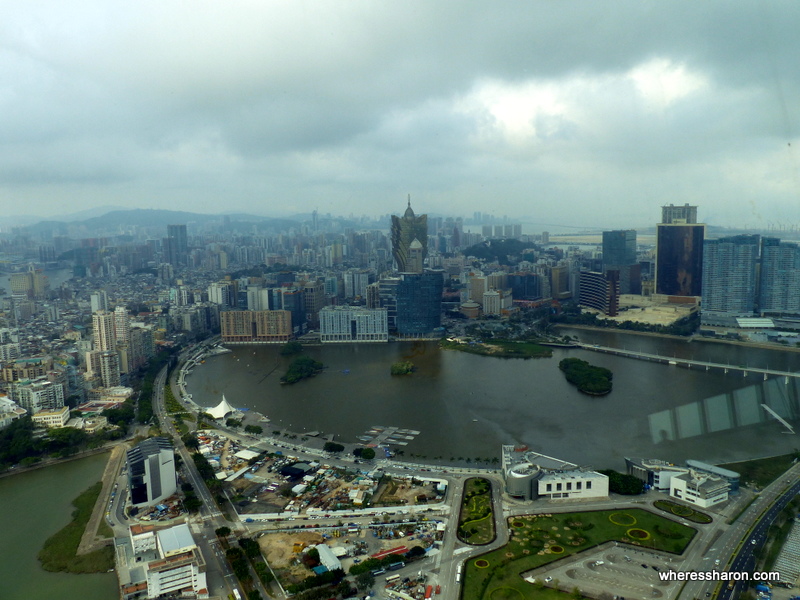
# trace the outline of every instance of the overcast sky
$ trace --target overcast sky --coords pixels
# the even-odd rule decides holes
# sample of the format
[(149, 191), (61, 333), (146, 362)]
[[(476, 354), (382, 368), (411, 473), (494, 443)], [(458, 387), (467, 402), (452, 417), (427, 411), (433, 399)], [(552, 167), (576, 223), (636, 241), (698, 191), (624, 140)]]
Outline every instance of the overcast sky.
[(409, 192), (415, 211), (470, 216), (475, 210), (552, 224), (635, 228), (659, 221), (661, 204), (698, 204), (700, 220), (722, 226), (800, 225), (800, 4), (796, 0), (749, 2), (565, 2), (392, 1), (140, 0), (0, 0), (0, 204), (6, 214), (56, 215), (107, 205), (209, 212), (243, 211), (278, 216), (313, 210), (345, 215), (401, 213)]

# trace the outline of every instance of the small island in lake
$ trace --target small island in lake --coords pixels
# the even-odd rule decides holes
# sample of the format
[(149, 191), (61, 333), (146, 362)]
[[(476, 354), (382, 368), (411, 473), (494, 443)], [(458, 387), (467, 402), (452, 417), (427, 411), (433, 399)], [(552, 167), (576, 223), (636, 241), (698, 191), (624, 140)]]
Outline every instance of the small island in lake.
[(559, 367), (564, 373), (568, 382), (578, 387), (579, 391), (591, 395), (596, 395), (598, 396), (608, 394), (612, 389), (612, 381), (613, 375), (611, 371), (605, 368), (594, 366), (585, 361), (575, 358), (567, 358), (560, 361)]
[(290, 384), (295, 383), (303, 379), (311, 377), (319, 373), (323, 368), (323, 364), (307, 356), (300, 356), (293, 360), (289, 366), (285, 375), (280, 378), (281, 383)]
[(401, 361), (392, 364), (391, 369), (391, 375), (404, 375), (411, 374), (415, 369), (415, 365), (410, 361)]

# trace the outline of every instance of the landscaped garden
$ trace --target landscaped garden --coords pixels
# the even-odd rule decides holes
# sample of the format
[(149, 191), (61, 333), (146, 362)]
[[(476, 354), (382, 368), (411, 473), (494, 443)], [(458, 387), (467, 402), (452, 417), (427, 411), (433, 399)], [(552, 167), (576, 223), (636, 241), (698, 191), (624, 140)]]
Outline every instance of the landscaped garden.
[(640, 509), (625, 509), (617, 511), (604, 511), (530, 515), (513, 517), (508, 520), (509, 541), (505, 546), (467, 561), (461, 598), (465, 600), (547, 599), (557, 592), (551, 589), (538, 589), (521, 578), (522, 573), (609, 541), (615, 541), (672, 553), (682, 553), (697, 530), (656, 514)]
[(654, 502), (654, 506), (659, 509), (672, 514), (676, 516), (696, 523), (707, 524), (712, 522), (712, 518), (706, 514), (695, 510), (690, 507), (667, 500), (658, 500)]
[(463, 542), (475, 545), (487, 544), (495, 539), (494, 519), (492, 507), (492, 500), (491, 483), (485, 478), (472, 478), (465, 481), (464, 493), (459, 517), (458, 538)]

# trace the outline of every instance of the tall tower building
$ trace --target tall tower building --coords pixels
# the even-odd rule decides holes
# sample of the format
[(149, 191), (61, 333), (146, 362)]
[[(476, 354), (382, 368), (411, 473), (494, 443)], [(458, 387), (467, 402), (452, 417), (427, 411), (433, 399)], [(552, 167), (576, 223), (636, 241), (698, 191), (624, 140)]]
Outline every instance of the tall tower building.
[(427, 215), (416, 216), (411, 208), (409, 195), (407, 208), (402, 218), (392, 214), (391, 232), (392, 252), (399, 272), (409, 272), (410, 252), (412, 243), (416, 239), (422, 247), (422, 260), (427, 256), (428, 238)]
[(107, 294), (104, 290), (100, 290), (90, 295), (90, 299), (91, 311), (93, 313), (102, 310), (107, 311), (109, 307), (108, 304), (108, 298)]
[(697, 206), (690, 206), (688, 203), (683, 206), (666, 205), (662, 206), (662, 223), (667, 224), (697, 224)]
[(759, 310), (760, 314), (800, 314), (800, 248), (796, 243), (782, 242), (777, 238), (766, 237), (762, 239), (760, 279)]
[(443, 277), (441, 273), (426, 272), (424, 273), (402, 273), (396, 289), (396, 321), (397, 333), (402, 336), (415, 337), (423, 337), (430, 336), (436, 328), (441, 327), (441, 309), (443, 286)]
[(101, 310), (92, 314), (94, 342), (94, 349), (101, 351), (114, 351), (116, 346), (115, 321), (115, 314), (107, 311)]
[(637, 259), (637, 234), (635, 230), (603, 231), (603, 273), (612, 270), (619, 271), (619, 294), (641, 294), (641, 269)]
[(658, 294), (678, 296), (701, 296), (702, 292), (703, 246), (705, 225), (696, 223), (697, 207), (686, 205), (678, 208), (672, 205), (662, 207), (662, 218), (664, 222), (657, 225), (656, 270), (655, 287)]
[(188, 241), (187, 228), (185, 224), (167, 225), (167, 238), (164, 239), (164, 254), (167, 262), (173, 266), (184, 265), (187, 263), (188, 253)]
[(127, 310), (124, 306), (117, 306), (114, 311), (115, 329), (116, 343), (129, 343), (130, 339), (130, 319)]
[(705, 241), (703, 253), (703, 278), (701, 319), (703, 323), (726, 325), (721, 320), (730, 319), (737, 316), (750, 316), (754, 314), (756, 295), (756, 268), (759, 252), (759, 235), (740, 235)]

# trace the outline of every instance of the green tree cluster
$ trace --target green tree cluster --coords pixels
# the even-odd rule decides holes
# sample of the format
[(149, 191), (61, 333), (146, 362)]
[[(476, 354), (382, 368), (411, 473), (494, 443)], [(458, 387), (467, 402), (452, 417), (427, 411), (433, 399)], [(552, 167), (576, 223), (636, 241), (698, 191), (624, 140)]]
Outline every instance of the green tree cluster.
[(290, 384), (295, 383), (303, 379), (311, 377), (318, 373), (323, 368), (323, 364), (307, 356), (299, 356), (290, 364), (285, 375), (281, 377), (280, 382)]
[(564, 372), (565, 376), (570, 383), (577, 386), (579, 390), (585, 393), (595, 395), (601, 395), (609, 393), (612, 388), (612, 381), (613, 375), (610, 370), (592, 365), (585, 361), (575, 358), (567, 358), (560, 361), (559, 368)]
[(609, 477), (609, 492), (625, 495), (636, 495), (644, 493), (644, 482), (636, 477), (632, 475), (620, 473), (614, 470), (609, 469), (607, 470), (600, 470), (599, 472)]

